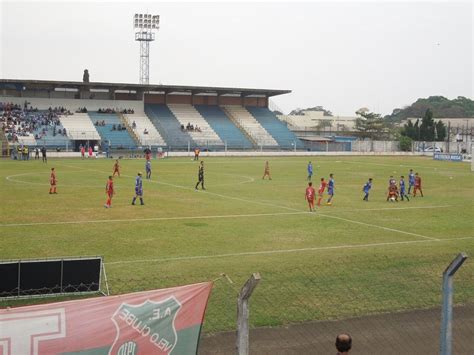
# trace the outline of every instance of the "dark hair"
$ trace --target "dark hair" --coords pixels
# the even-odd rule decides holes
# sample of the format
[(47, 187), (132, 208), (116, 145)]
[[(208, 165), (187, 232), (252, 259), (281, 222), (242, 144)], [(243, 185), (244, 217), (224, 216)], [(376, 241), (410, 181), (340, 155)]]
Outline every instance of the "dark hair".
[(344, 334), (340, 334), (337, 336), (335, 345), (337, 350), (340, 352), (346, 352), (350, 350), (352, 345), (352, 337), (351, 339), (350, 335), (346, 334), (342, 333)]
[(308, 185), (311, 186), (312, 186), (312, 182), (309, 182)]

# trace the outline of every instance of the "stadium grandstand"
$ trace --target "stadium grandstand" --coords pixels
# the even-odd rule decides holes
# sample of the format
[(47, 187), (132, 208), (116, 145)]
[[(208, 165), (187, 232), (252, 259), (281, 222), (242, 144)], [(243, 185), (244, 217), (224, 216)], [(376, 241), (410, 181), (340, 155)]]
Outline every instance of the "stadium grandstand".
[(60, 150), (78, 150), (80, 146), (99, 146), (101, 150), (133, 150), (145, 147), (161, 148), (171, 150), (188, 150), (198, 147), (203, 150), (285, 150), (304, 149), (303, 143), (269, 108), (269, 99), (274, 96), (291, 93), (291, 90), (279, 90), (163, 85), (145, 85), (114, 83), (99, 83), (2, 79), (0, 83), (0, 110), (2, 126), (2, 145), (14, 145), (43, 146)]

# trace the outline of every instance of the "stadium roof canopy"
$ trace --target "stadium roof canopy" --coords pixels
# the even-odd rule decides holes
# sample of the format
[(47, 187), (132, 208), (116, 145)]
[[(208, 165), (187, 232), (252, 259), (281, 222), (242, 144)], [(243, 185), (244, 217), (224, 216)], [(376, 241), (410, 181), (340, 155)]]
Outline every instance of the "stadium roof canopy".
[(119, 83), (92, 82), (88, 83), (83, 82), (61, 81), (31, 80), (0, 79), (0, 89), (4, 89), (21, 91), (28, 90), (55, 91), (56, 89), (63, 90), (71, 89), (79, 91), (83, 91), (106, 90), (110, 92), (122, 91), (137, 92), (163, 92), (167, 94), (191, 94), (196, 95), (203, 94), (223, 96), (227, 95), (247, 97), (248, 96), (256, 96), (269, 97), (291, 93), (291, 90), (256, 89), (246, 88), (214, 87), (192, 86), (170, 85), (147, 85)]

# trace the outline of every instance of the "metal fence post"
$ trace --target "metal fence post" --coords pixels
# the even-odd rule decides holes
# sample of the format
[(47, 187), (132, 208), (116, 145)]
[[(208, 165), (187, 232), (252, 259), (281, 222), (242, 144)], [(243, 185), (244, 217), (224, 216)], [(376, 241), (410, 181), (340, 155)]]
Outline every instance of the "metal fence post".
[(242, 355), (249, 355), (249, 326), (248, 322), (249, 316), (249, 312), (248, 301), (254, 290), (261, 278), (259, 273), (254, 273), (246, 282), (241, 289), (238, 297), (237, 312), (237, 340), (236, 344), (237, 350), (237, 354)]
[(453, 295), (454, 291), (453, 286), (453, 279), (454, 275), (468, 257), (465, 253), (460, 253), (450, 264), (443, 273), (443, 287), (442, 316), (441, 323), (440, 346), (440, 355), (452, 355), (452, 321)]

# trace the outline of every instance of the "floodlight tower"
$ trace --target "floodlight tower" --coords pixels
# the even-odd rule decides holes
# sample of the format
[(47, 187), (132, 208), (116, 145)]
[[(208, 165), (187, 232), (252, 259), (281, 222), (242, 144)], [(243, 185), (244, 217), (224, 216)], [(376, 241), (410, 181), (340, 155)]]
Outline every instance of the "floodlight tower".
[(150, 42), (155, 41), (155, 33), (159, 28), (159, 15), (143, 14), (136, 13), (134, 16), (133, 21), (135, 33), (135, 41), (140, 41), (140, 70), (139, 83), (147, 85), (149, 84), (149, 54)]

